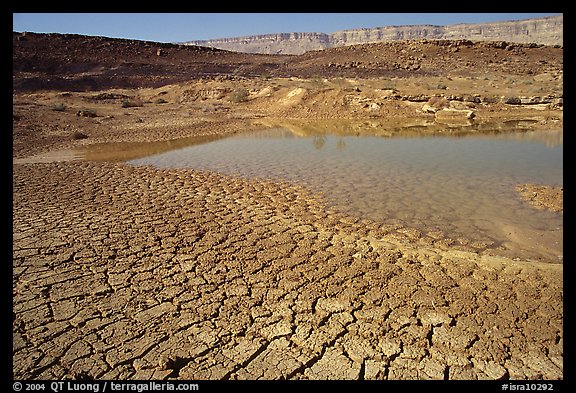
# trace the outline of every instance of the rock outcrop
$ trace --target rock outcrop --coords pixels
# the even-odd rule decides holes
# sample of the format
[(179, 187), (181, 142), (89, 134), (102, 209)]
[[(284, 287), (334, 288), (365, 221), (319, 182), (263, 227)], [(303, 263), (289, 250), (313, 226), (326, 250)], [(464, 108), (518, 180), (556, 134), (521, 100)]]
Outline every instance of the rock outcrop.
[(464, 39), (482, 41), (504, 41), (520, 43), (535, 43), (547, 45), (563, 45), (563, 15), (549, 17), (490, 23), (466, 24), (459, 24), (443, 26), (425, 25), (387, 26), (383, 27), (337, 31), (331, 34), (321, 33), (281, 33), (186, 42), (185, 44), (211, 47), (240, 52), (270, 54), (301, 54), (307, 51), (324, 49), (341, 46), (388, 41), (422, 39), (440, 39), (457, 40)]

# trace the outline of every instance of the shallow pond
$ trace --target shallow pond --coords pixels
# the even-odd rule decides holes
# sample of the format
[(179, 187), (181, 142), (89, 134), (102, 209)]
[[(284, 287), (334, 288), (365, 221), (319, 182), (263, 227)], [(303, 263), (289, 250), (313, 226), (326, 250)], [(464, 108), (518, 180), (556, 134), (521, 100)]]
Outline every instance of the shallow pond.
[(385, 223), (396, 223), (428, 233), (440, 233), (451, 239), (465, 238), (478, 243), (509, 250), (511, 256), (559, 262), (562, 258), (563, 215), (536, 209), (523, 201), (515, 190), (517, 184), (532, 183), (563, 186), (563, 140), (561, 131), (540, 131), (470, 134), (457, 136), (391, 137), (318, 134), (297, 135), (284, 127), (262, 131), (248, 132), (198, 143), (127, 161), (130, 165), (151, 165), (164, 168), (192, 168), (248, 177), (296, 182), (322, 194), (333, 209)]

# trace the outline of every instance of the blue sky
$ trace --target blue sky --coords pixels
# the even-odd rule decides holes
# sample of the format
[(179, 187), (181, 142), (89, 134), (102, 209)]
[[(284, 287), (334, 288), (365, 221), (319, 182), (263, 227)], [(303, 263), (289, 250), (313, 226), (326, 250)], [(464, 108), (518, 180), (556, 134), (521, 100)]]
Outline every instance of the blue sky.
[(461, 23), (475, 23), (534, 18), (561, 14), (559, 13), (13, 13), (13, 31), (24, 32), (65, 33), (166, 42), (182, 42), (186, 41), (285, 32), (319, 32), (330, 33), (340, 30), (398, 25), (430, 24), (435, 25), (447, 25)]

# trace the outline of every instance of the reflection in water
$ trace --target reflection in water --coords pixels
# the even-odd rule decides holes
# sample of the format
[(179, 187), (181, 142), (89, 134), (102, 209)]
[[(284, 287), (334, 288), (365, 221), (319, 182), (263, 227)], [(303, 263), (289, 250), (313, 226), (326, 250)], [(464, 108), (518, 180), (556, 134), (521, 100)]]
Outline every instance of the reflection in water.
[(319, 150), (323, 148), (326, 142), (326, 137), (323, 135), (316, 135), (312, 137), (314, 147)]
[[(314, 135), (312, 138), (312, 142), (315, 149), (320, 150), (325, 146), (327, 140), (326, 135)], [(336, 148), (338, 151), (342, 151), (346, 148), (346, 144), (345, 140), (341, 135), (336, 141)]]
[(464, 137), (474, 135), (480, 137), (484, 136), (491, 137), (500, 135), (506, 138), (520, 136), (524, 141), (527, 137), (544, 142), (551, 147), (562, 144), (563, 132), (555, 132), (531, 131), (531, 127), (538, 125), (541, 131), (543, 124), (547, 124), (547, 119), (543, 116), (536, 119), (530, 119), (510, 120), (502, 122), (474, 122), (469, 125), (453, 125), (439, 124), (432, 120), (422, 119), (395, 119), (385, 120), (379, 119), (357, 120), (334, 120), (326, 119), (318, 120), (278, 119), (274, 120), (268, 119), (259, 122), (268, 127), (284, 128), (299, 136), (327, 135), (338, 136), (377, 136), (394, 138), (399, 137), (414, 137), (418, 138), (435, 135), (458, 137)]
[(187, 167), (249, 177), (286, 180), (304, 184), (323, 195), (331, 206), (347, 213), (385, 223), (397, 223), (429, 233), (441, 233), (446, 237), (454, 239), (465, 238), (482, 245), (504, 246), (523, 258), (542, 258), (556, 262), (562, 253), (563, 215), (537, 210), (520, 199), (515, 190), (516, 184), (534, 183), (562, 186), (562, 132), (501, 132), (489, 134), (467, 133), (455, 137), (437, 136), (417, 137), (410, 135), (394, 138), (386, 136), (362, 136), (300, 131), (298, 136), (284, 128), (240, 134), (129, 161), (132, 165), (154, 165), (160, 167)]
[(117, 142), (86, 145), (83, 149), (76, 152), (83, 155), (86, 160), (93, 161), (126, 161), (143, 157), (159, 154), (181, 148), (215, 141), (227, 137), (222, 135), (209, 135), (205, 136), (197, 136), (172, 140), (149, 142)]

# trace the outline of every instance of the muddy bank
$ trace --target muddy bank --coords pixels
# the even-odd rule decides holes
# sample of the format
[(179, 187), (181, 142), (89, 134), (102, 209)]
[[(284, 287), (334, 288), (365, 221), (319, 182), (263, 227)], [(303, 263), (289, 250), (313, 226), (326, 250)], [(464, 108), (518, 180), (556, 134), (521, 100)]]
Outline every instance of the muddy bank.
[(516, 186), (516, 189), (527, 202), (539, 209), (544, 209), (555, 212), (563, 212), (563, 187), (555, 187), (531, 184), (524, 184)]
[(344, 379), (554, 379), (563, 377), (563, 298), (562, 265), (519, 262), (462, 251), (415, 246), (392, 229), (327, 212), (319, 201), (303, 189), (287, 185), (249, 181), (188, 170), (155, 170), (108, 163), (52, 163), (13, 165), (13, 247), (13, 323), (14, 379), (100, 378), (105, 379), (258, 379)]

